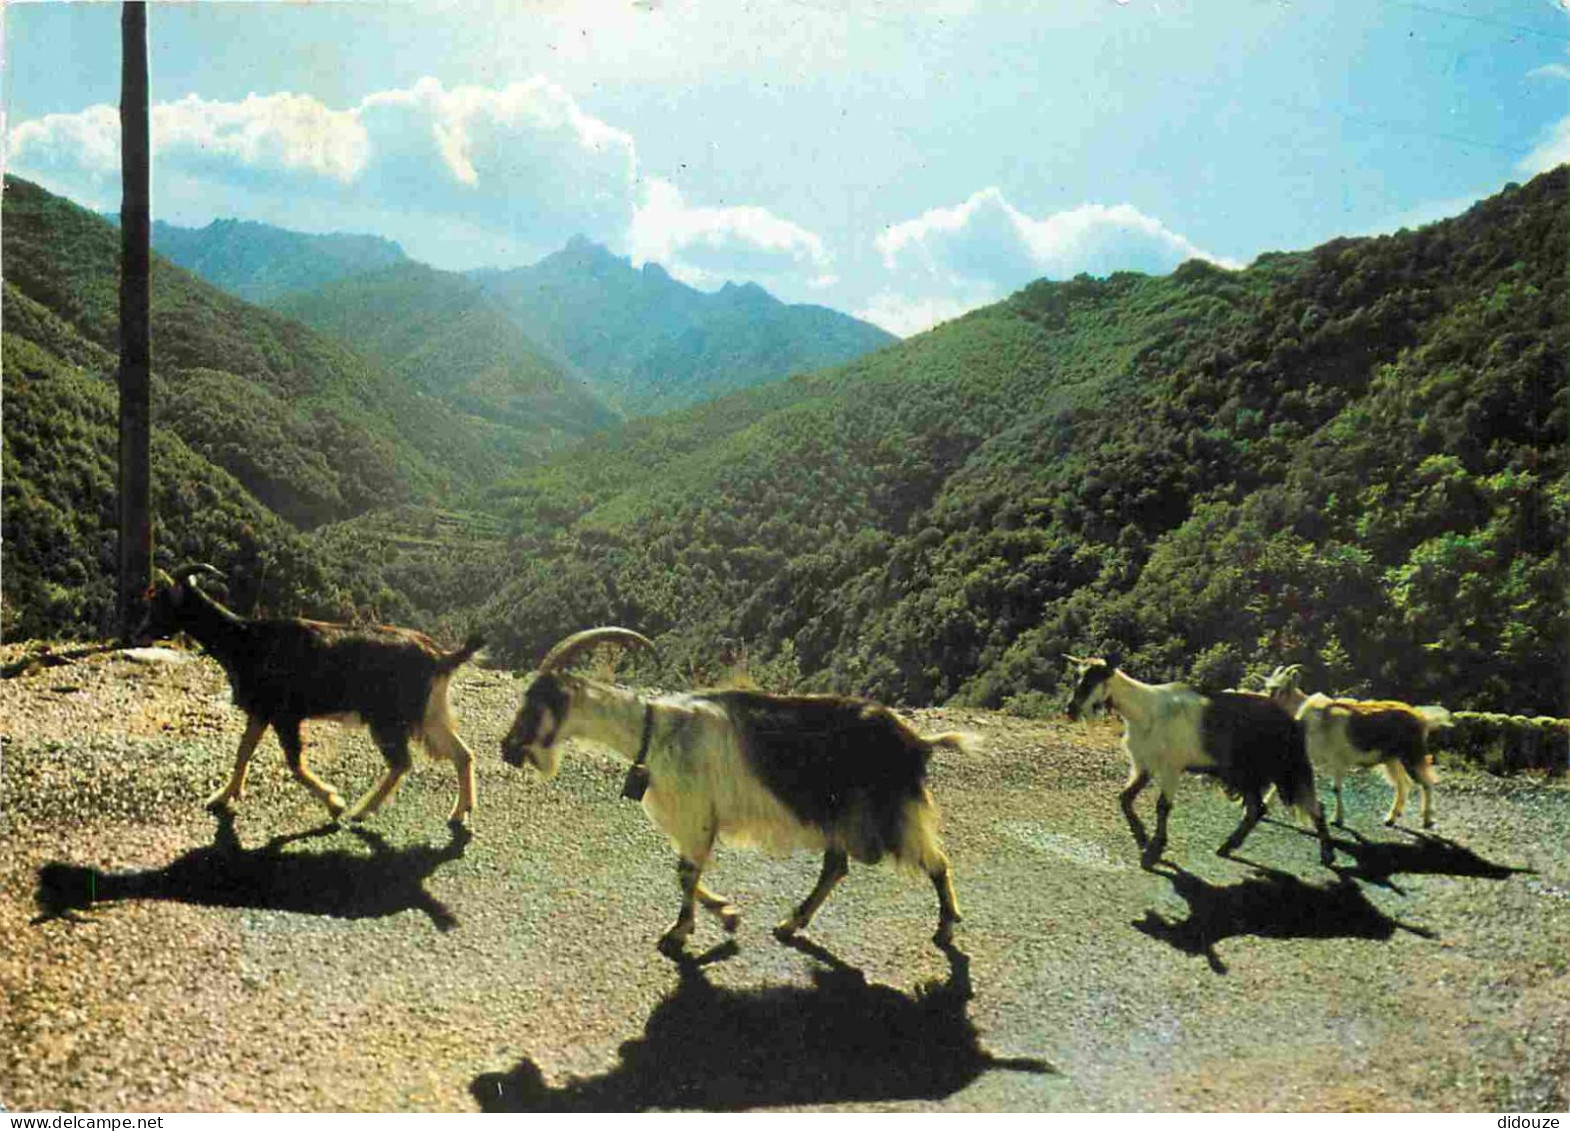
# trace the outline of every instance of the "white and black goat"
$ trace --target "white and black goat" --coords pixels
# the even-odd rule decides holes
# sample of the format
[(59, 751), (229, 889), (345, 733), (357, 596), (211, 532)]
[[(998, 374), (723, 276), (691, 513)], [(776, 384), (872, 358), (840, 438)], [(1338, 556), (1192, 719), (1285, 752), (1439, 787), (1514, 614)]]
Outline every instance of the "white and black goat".
[[(1237, 849), (1263, 816), (1265, 791), (1274, 786), (1284, 801), (1311, 817), (1320, 839), (1321, 860), (1327, 867), (1333, 860), (1333, 847), (1317, 798), (1302, 729), (1286, 710), (1263, 694), (1235, 691), (1202, 693), (1182, 683), (1148, 685), (1134, 679), (1106, 659), (1066, 657), (1080, 674), (1068, 711), (1075, 720), (1088, 710), (1111, 708), (1124, 720), (1123, 746), (1131, 761), (1131, 773), (1119, 800), (1147, 869), (1155, 867), (1166, 846), (1168, 817), (1180, 775), (1187, 772), (1214, 776), (1227, 791), (1242, 798), (1246, 811), (1240, 824), (1217, 851), (1224, 856)], [(1155, 835), (1149, 838), (1135, 811), (1133, 802), (1153, 777), (1159, 789)]]
[(695, 901), (719, 917), (727, 932), (739, 926), (739, 913), (729, 900), (706, 889), (699, 880), (716, 842), (752, 844), (778, 853), (807, 848), (824, 852), (821, 874), (808, 897), (775, 930), (782, 938), (804, 928), (848, 868), (848, 858), (871, 864), (886, 856), (931, 878), (940, 905), (936, 941), (947, 944), (961, 915), (938, 833), (938, 811), (926, 786), (928, 760), (935, 747), (964, 748), (959, 734), (923, 736), (882, 705), (840, 696), (782, 696), (747, 690), (718, 690), (651, 696), (565, 672), (568, 662), (603, 641), (652, 648), (647, 638), (624, 628), (602, 627), (573, 634), (554, 646), (539, 665), (502, 745), (502, 759), (515, 767), (527, 760), (548, 777), (558, 768), (558, 743), (573, 736), (611, 747), (647, 770), (643, 809), (676, 848), (681, 901), (676, 921), (659, 940), (662, 950), (678, 950), (693, 930)]
[(1412, 706), (1399, 701), (1334, 699), (1319, 693), (1310, 695), (1299, 689), (1300, 665), (1279, 667), (1266, 679), (1266, 692), (1296, 717), (1304, 729), (1309, 756), (1315, 766), (1331, 775), (1335, 802), (1334, 825), (1344, 826), (1342, 783), (1348, 770), (1381, 765), (1396, 794), (1384, 822), (1391, 826), (1403, 815), (1409, 783), (1415, 781), (1422, 791), (1421, 818), (1424, 829), (1433, 826), (1432, 790), (1436, 782), (1427, 742), (1430, 732), (1452, 725), (1451, 713), (1441, 706)]
[(313, 774), (306, 765), (302, 736), (302, 721), (319, 717), (367, 725), (388, 766), (382, 778), (346, 814), (351, 821), (369, 817), (389, 798), (411, 766), (409, 738), (418, 736), (431, 756), (455, 763), (459, 793), (449, 821), (460, 824), (475, 807), (473, 756), (454, 728), (447, 692), (453, 672), (477, 652), (483, 643), (477, 636), (450, 653), (420, 632), (386, 625), (353, 626), (291, 618), (252, 619), (238, 616), (203, 592), (196, 584), (197, 574), (223, 575), (210, 565), (192, 564), (161, 578), (147, 592), (148, 612), (136, 638), (156, 639), (184, 631), (225, 668), (235, 704), (247, 713), (248, 721), (228, 783), (205, 802), (210, 810), (230, 811), (243, 795), (250, 758), (269, 725), (273, 727), (293, 774), (337, 819), (346, 807), (337, 790)]

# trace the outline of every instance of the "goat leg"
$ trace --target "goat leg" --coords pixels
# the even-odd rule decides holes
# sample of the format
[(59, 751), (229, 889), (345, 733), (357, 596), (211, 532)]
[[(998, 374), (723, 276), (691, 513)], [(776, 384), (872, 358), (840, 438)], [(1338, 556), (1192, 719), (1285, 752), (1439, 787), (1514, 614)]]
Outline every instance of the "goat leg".
[(845, 851), (841, 849), (831, 848), (826, 851), (819, 877), (812, 891), (793, 913), (775, 927), (775, 934), (781, 938), (787, 938), (808, 925), (811, 919), (835, 886), (848, 872), (848, 860)]
[(952, 940), (954, 925), (962, 920), (946, 858), (940, 856), (940, 861), (928, 872), (938, 897), (940, 912), (938, 928), (934, 935), (934, 941), (941, 946), (949, 944)]
[(1392, 827), (1403, 814), (1406, 800), (1407, 784), (1407, 776), (1404, 768), (1398, 760), (1392, 759), (1385, 763), (1387, 774), (1395, 790), (1395, 796), (1384, 823)]
[(229, 782), (205, 801), (205, 808), (215, 812), (232, 812), (236, 801), (243, 796), (249, 762), (269, 723), (266, 718), (258, 715), (250, 715), (248, 719), (246, 730), (242, 736)]
[(344, 801), (335, 788), (317, 777), (309, 769), (305, 760), (300, 720), (295, 719), (275, 720), (274, 726), (291, 772), (316, 798), (325, 804), (332, 819), (336, 820), (344, 810)]
[(740, 912), (727, 897), (712, 892), (700, 884), (695, 886), (695, 896), (705, 909), (719, 917), (723, 928), (727, 933), (733, 933), (738, 929), (740, 921)]
[(1226, 857), (1241, 846), (1263, 815), (1263, 804), (1258, 794), (1252, 792), (1245, 795), (1245, 815), (1238, 826), (1217, 851), (1218, 855)]
[(439, 724), (427, 724), (424, 737), (427, 748), (437, 757), (452, 762), (456, 770), (458, 790), (457, 798), (448, 819), (448, 825), (455, 828), (462, 825), (472, 812), (475, 804), (474, 763), (472, 752), (464, 741), (451, 727)]
[(702, 865), (684, 857), (678, 860), (677, 871), (681, 893), (681, 903), (676, 921), (659, 940), (659, 949), (666, 954), (679, 953), (695, 927), (695, 901)]
[(1322, 806), (1318, 805), (1317, 800), (1312, 813), (1312, 817), (1320, 843), (1322, 865), (1329, 868), (1332, 864), (1334, 859), (1333, 842), (1325, 822)]
[(1143, 824), (1138, 817), (1134, 809), (1134, 801), (1150, 781), (1150, 773), (1141, 769), (1134, 769), (1124, 788), (1119, 794), (1119, 802), (1137, 845), (1142, 848), (1146, 846), (1149, 838)]
[(1421, 817), (1423, 829), (1432, 828), (1434, 824), (1432, 798), (1432, 789), (1428, 782), (1423, 780), (1422, 777), (1415, 777), (1417, 784), (1422, 793)]
[(374, 814), (395, 791), (412, 765), (408, 732), (391, 727), (384, 729), (373, 726), (372, 735), (386, 760), (387, 768), (377, 784), (354, 804), (345, 816), (350, 822), (359, 822)]
[(1141, 859), (1142, 867), (1148, 870), (1153, 869), (1160, 860), (1167, 843), (1167, 824), (1172, 805), (1170, 798), (1163, 792), (1158, 798), (1156, 806), (1157, 821), (1155, 834), (1145, 846)]

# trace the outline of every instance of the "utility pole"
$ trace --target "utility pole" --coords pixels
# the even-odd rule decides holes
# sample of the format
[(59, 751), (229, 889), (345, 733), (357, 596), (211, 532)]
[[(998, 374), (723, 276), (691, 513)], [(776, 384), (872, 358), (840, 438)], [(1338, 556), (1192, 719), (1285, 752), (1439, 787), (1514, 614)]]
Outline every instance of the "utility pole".
[(118, 618), (121, 641), (129, 643), (137, 622), (141, 595), (152, 579), (152, 530), (150, 504), (150, 177), (149, 89), (145, 0), (125, 0), (122, 11), (122, 89), (120, 106), (122, 167), (119, 404), (119, 467)]

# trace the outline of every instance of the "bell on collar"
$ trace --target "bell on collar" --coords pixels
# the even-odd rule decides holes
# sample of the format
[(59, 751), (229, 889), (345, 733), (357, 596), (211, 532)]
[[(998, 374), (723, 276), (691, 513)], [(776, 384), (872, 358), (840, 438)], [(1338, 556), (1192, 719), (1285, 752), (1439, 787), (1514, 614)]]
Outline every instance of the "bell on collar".
[(624, 783), (621, 796), (630, 800), (641, 801), (649, 785), (650, 777), (648, 766), (641, 764), (633, 764), (628, 770)]

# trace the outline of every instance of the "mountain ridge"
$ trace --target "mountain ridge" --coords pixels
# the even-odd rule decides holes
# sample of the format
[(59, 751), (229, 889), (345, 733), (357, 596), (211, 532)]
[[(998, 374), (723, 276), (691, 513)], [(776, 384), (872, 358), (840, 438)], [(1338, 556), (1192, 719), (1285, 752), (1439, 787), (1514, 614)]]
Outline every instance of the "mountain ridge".
[(152, 246), (159, 254), (225, 290), (259, 305), (290, 291), (309, 289), (349, 275), (410, 261), (398, 242), (371, 234), (347, 233), (308, 234), (254, 221), (218, 217), (202, 228), (183, 227), (155, 220), (151, 232)]

